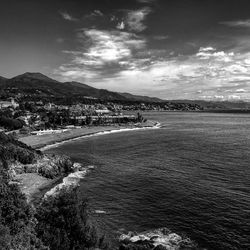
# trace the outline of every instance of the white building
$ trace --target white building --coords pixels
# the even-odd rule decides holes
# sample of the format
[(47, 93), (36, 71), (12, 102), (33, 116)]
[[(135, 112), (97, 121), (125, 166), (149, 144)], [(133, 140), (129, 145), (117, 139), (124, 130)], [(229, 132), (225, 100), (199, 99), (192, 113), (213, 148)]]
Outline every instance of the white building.
[(10, 101), (1, 101), (0, 99), (0, 109), (11, 107), (15, 108), (19, 107), (19, 104), (16, 102), (15, 101), (12, 97)]
[(107, 109), (96, 109), (95, 112), (99, 115), (108, 114), (111, 112)]

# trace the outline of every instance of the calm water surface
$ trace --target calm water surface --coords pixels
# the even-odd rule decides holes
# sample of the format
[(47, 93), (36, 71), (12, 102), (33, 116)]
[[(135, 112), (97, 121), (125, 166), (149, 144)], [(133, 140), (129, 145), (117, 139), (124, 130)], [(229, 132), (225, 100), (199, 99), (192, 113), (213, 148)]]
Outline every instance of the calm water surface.
[(143, 114), (147, 118), (160, 121), (163, 125), (162, 129), (125, 132), (86, 138), (64, 144), (47, 151), (67, 154), (77, 161), (87, 165), (94, 165), (95, 169), (82, 181), (81, 188), (82, 194), (88, 197), (91, 211), (100, 210), (107, 213), (94, 215), (103, 231), (113, 240), (122, 232), (135, 231), (139, 232), (162, 227), (166, 227), (179, 234), (188, 236), (202, 247), (209, 249), (250, 249), (250, 114), (230, 114), (156, 112)]

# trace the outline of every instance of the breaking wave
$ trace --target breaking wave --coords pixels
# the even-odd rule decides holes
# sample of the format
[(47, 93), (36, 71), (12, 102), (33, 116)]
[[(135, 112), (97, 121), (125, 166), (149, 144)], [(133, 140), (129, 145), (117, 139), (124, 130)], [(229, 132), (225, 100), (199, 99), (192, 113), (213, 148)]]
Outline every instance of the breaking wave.
[(95, 210), (94, 212), (97, 214), (107, 214), (107, 212), (103, 210)]
[(87, 166), (85, 167), (81, 167), (81, 169), (75, 172), (71, 173), (67, 176), (63, 178), (62, 183), (59, 184), (54, 187), (44, 194), (44, 199), (46, 199), (51, 196), (57, 196), (63, 188), (64, 189), (68, 189), (79, 186), (81, 179), (84, 179), (87, 174), (90, 170), (94, 168), (94, 166)]
[(133, 131), (153, 129), (157, 129), (161, 128), (161, 124), (160, 123), (156, 123), (154, 126), (148, 127), (144, 127), (128, 128), (118, 129), (103, 131), (89, 134), (85, 135), (70, 139), (68, 139), (58, 142), (51, 144), (41, 148), (39, 149), (42, 151), (48, 150), (48, 149), (57, 147), (68, 142), (70, 142), (78, 140), (85, 138), (93, 137), (97, 136), (110, 134), (124, 132)]

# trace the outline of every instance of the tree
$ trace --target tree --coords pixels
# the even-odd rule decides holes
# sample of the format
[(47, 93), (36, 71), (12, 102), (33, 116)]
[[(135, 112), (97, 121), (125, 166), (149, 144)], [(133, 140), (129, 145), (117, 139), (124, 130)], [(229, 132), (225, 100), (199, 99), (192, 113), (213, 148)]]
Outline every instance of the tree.
[(108, 249), (102, 237), (100, 240), (95, 227), (90, 223), (87, 212), (87, 201), (79, 199), (76, 188), (71, 189), (61, 190), (59, 195), (51, 196), (44, 200), (37, 209), (36, 217), (39, 222), (36, 227), (38, 236), (43, 242), (47, 246), (52, 250), (58, 250), (62, 249), (67, 250), (76, 250), (94, 249), (95, 247), (99, 247), (99, 249)]
[(0, 165), (0, 249), (12, 250), (26, 250), (45, 249), (41, 243), (41, 241), (36, 237), (35, 228), (36, 221), (34, 217), (33, 209), (31, 207), (27, 202), (25, 197), (20, 191), (19, 187), (15, 184), (11, 184), (9, 177), (7, 173), (8, 169), (7, 163), (1, 154)]
[(24, 125), (25, 124), (21, 121), (16, 119), (8, 118), (4, 116), (1, 116), (0, 119), (0, 126), (4, 127), (5, 128), (10, 130), (14, 130), (22, 128)]

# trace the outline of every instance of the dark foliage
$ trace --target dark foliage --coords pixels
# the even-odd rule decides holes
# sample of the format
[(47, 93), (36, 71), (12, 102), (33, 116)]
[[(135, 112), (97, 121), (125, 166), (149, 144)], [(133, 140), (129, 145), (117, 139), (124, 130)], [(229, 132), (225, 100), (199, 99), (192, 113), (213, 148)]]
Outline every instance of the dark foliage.
[(8, 118), (4, 116), (1, 116), (0, 119), (0, 126), (1, 126), (9, 130), (16, 130), (22, 128), (24, 124), (23, 122), (17, 119)]
[(36, 221), (34, 217), (32, 208), (28, 205), (25, 196), (21, 193), (19, 188), (16, 184), (12, 184), (9, 179), (7, 174), (8, 167), (5, 159), (1, 156), (0, 163), (0, 249), (4, 249), (8, 250), (11, 249), (15, 250), (34, 249), (45, 249), (41, 243), (41, 242), (36, 236), (35, 229), (35, 225)]
[(5, 157), (6, 160), (11, 161), (18, 161), (21, 163), (26, 164), (33, 163), (34, 160), (42, 154), (28, 146), (23, 143), (16, 140), (11, 136), (3, 133), (0, 133), (0, 155)]
[[(109, 249), (103, 237), (99, 237), (95, 227), (90, 222), (87, 212), (87, 203), (79, 198), (76, 189), (68, 189), (54, 197), (50, 197), (42, 202), (36, 209), (27, 203), (26, 197), (21, 192), (18, 185), (13, 182), (8, 174), (8, 161), (18, 161), (24, 164), (33, 162), (39, 153), (22, 143), (16, 141), (13, 137), (0, 133), (0, 250), (26, 250), (63, 249), (67, 250), (94, 249)], [(72, 164), (68, 158), (58, 162), (58, 171), (68, 171)]]
[(73, 171), (74, 165), (73, 167), (73, 162), (66, 156), (58, 156), (52, 155), (50, 162), (50, 164), (49, 165), (46, 161), (44, 164), (40, 164), (37, 170), (39, 174), (40, 175), (46, 178), (53, 179), (57, 178), (58, 177), (67, 175)]
[(36, 215), (38, 222), (36, 229), (37, 229), (38, 237), (42, 240), (45, 245), (49, 246), (50, 249), (54, 250), (65, 249), (63, 250), (72, 249), (78, 250), (93, 249), (109, 249), (103, 239), (99, 237), (95, 227), (90, 223), (87, 212), (87, 205), (86, 200), (79, 199), (76, 189), (67, 190), (61, 191), (60, 195), (54, 197), (52, 196), (45, 200), (43, 202), (37, 209), (37, 215)]

